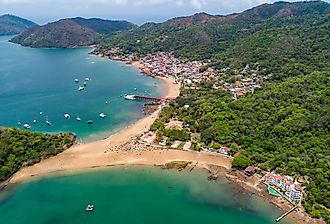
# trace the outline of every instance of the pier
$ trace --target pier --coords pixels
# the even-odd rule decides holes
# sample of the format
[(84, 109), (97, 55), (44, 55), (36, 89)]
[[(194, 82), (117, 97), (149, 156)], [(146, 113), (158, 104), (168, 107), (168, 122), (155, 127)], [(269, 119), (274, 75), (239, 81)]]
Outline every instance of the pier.
[(125, 99), (132, 100), (140, 99), (141, 100), (147, 100), (161, 102), (167, 101), (171, 101), (177, 99), (174, 97), (170, 97), (164, 98), (151, 96), (137, 95), (127, 95), (126, 94)]
[(297, 205), (289, 210), (289, 211), (286, 212), (282, 215), (276, 219), (276, 222), (279, 222), (281, 220), (296, 209), (301, 205), (299, 204)]

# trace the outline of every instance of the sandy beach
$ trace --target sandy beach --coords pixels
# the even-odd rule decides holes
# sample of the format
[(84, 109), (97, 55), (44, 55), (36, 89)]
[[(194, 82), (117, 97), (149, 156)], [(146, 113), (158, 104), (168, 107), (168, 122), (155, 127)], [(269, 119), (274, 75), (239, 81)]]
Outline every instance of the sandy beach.
[[(44, 160), (39, 163), (32, 166), (23, 168), (16, 173), (9, 182), (14, 183), (19, 182), (27, 179), (32, 176), (40, 176), (62, 171), (68, 171), (81, 170), (90, 168), (117, 165), (162, 165), (171, 161), (188, 161), (197, 162), (201, 166), (208, 164), (220, 166), (230, 169), (231, 165), (231, 160), (222, 156), (203, 152), (196, 152), (176, 150), (153, 150), (131, 151), (126, 152), (122, 151), (112, 152), (114, 151), (107, 152), (112, 147), (119, 146), (129, 141), (134, 137), (146, 132), (158, 116), (160, 111), (160, 108), (150, 115), (138, 121), (132, 125), (118, 132), (103, 140), (87, 143), (79, 143), (60, 154), (51, 158)], [(180, 93), (180, 84), (175, 84), (173, 78), (159, 77), (166, 83), (167, 89), (166, 97), (177, 97)], [(141, 70), (141, 66), (137, 63), (132, 64)]]

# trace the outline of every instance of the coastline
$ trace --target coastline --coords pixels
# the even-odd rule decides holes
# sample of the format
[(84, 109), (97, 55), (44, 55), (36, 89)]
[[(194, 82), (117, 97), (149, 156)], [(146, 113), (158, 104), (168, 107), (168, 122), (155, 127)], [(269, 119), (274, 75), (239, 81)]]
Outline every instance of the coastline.
[[(154, 113), (139, 120), (133, 124), (113, 134), (106, 139), (87, 143), (80, 143), (51, 158), (44, 160), (39, 163), (29, 167), (24, 167), (14, 174), (8, 182), (9, 184), (18, 183), (29, 180), (32, 177), (41, 177), (57, 173), (72, 172), (77, 172), (99, 167), (104, 167), (124, 165), (141, 165), (160, 166), (173, 161), (187, 161), (196, 163), (198, 168), (207, 168), (210, 172), (210, 166), (223, 167), (226, 171), (221, 173), (234, 183), (241, 183), (241, 186), (248, 192), (260, 196), (266, 201), (273, 204), (271, 199), (267, 199), (259, 187), (250, 186), (246, 181), (239, 178), (230, 178), (229, 172), (231, 168), (231, 160), (223, 156), (211, 153), (166, 149), (158, 150), (150, 149), (131, 151), (125, 151), (121, 150), (108, 152), (109, 148), (116, 146), (119, 147), (123, 144), (130, 141), (135, 137), (147, 131), (152, 123), (156, 120), (161, 110), (159, 107)], [(165, 97), (172, 98), (179, 96), (180, 92), (180, 85), (174, 83), (174, 79), (170, 78), (156, 76), (156, 78), (163, 80), (166, 85), (167, 93)], [(143, 71), (143, 66), (138, 62), (130, 63), (139, 70)], [(288, 218), (293, 218), (296, 223), (304, 223), (305, 219), (300, 218), (295, 219), (291, 214)], [(286, 209), (286, 205), (275, 205), (282, 209)], [(293, 214), (302, 214), (299, 212)]]

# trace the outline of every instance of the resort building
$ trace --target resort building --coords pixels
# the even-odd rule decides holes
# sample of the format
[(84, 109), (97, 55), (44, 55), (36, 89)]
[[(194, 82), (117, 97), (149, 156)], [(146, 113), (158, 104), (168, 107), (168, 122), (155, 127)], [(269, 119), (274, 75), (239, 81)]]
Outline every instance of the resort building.
[(303, 193), (303, 189), (300, 185), (299, 183), (293, 181), (293, 178), (289, 176), (285, 176), (279, 175), (273, 172), (266, 174), (263, 178), (264, 183), (275, 190), (288, 200), (293, 203), (296, 202), (300, 203), (302, 199)]
[(254, 166), (249, 166), (245, 169), (244, 174), (248, 176), (252, 176), (254, 173), (255, 175), (256, 169)]

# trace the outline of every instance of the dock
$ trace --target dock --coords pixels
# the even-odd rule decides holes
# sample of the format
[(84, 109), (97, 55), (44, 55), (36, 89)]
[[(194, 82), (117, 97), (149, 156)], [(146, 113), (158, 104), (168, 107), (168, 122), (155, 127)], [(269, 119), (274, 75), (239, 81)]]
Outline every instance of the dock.
[(276, 222), (279, 222), (281, 220), (296, 209), (301, 205), (299, 204), (297, 205), (289, 210), (289, 211), (286, 212), (276, 219)]

